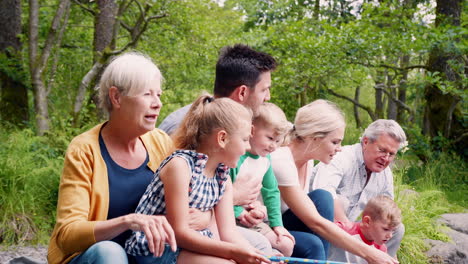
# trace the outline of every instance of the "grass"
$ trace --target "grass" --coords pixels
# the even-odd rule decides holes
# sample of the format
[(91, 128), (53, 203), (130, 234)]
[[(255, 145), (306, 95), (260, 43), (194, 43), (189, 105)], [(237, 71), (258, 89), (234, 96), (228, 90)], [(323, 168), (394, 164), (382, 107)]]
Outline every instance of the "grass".
[(36, 137), (30, 129), (20, 131), (9, 131), (0, 135), (0, 241), (4, 244), (39, 243), (47, 243), (54, 221), (56, 201), (60, 173), (63, 161), (63, 151), (59, 148), (54, 148), (46, 137)]
[(394, 168), (396, 201), (402, 211), (406, 231), (398, 256), (400, 263), (407, 263), (418, 264), (428, 263), (427, 259), (424, 253), (428, 249), (424, 241), (426, 239), (449, 241), (450, 239), (443, 231), (444, 227), (436, 221), (443, 213), (453, 213), (462, 212), (467, 208), (466, 199), (467, 186), (466, 177), (466, 165), (464, 161), (450, 154), (443, 154), (425, 164), (422, 164), (415, 160), (411, 160), (411, 157), (407, 157), (406, 165)]

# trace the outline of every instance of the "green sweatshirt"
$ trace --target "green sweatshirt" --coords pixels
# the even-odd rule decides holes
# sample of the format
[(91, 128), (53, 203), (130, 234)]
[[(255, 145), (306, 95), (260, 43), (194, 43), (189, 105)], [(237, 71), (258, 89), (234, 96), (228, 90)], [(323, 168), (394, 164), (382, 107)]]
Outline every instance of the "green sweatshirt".
[[(270, 227), (283, 226), (280, 205), (281, 205), (280, 194), (278, 187), (278, 184), (271, 166), (271, 162), (270, 155), (263, 157), (246, 152), (245, 154), (241, 156), (236, 168), (230, 168), (230, 175), (233, 183), (238, 177), (258, 177), (262, 179), (261, 198), (263, 199), (263, 203), (266, 207)], [(239, 205), (235, 205), (234, 210), (236, 219), (244, 210), (244, 207)]]

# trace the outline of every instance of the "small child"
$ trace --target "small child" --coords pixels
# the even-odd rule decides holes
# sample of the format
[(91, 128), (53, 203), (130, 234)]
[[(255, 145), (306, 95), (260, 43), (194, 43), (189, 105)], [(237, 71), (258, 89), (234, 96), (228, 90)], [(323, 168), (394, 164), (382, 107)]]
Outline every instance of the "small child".
[[(153, 263), (221, 263), (256, 263), (271, 262), (260, 254), (236, 231), (233, 211), (232, 184), (229, 175), (229, 167), (235, 167), (239, 158), (249, 146), (249, 141), (251, 130), (252, 113), (245, 107), (228, 98), (213, 99), (210, 95), (202, 95), (194, 102), (184, 120), (174, 136), (174, 142), (178, 150), (163, 161), (156, 172), (152, 181), (139, 202), (136, 212), (144, 214), (165, 214), (174, 231), (177, 243), (182, 250), (175, 253), (171, 252), (170, 248), (167, 244), (162, 257), (153, 257), (149, 251), (147, 239), (144, 232), (134, 231), (131, 236), (126, 242), (126, 250), (128, 254), (135, 256), (138, 264)], [(195, 208), (201, 211), (214, 210), (220, 240), (213, 238), (213, 233), (207, 228), (198, 231), (190, 229), (188, 221), (189, 217), (189, 208)]]
[[(283, 227), (281, 211), (281, 204), (280, 195), (277, 182), (271, 166), (270, 155), (283, 141), (284, 137), (291, 128), (291, 124), (288, 122), (284, 113), (279, 107), (271, 103), (263, 103), (258, 110), (258, 114), (253, 121), (252, 136), (250, 139), (250, 150), (241, 157), (236, 168), (231, 169), (230, 174), (233, 182), (242, 177), (249, 177), (249, 180), (254, 180), (262, 183), (262, 189), (257, 201), (251, 204), (241, 205), (236, 205), (234, 208), (236, 218), (238, 225), (250, 228), (259, 232), (268, 238), (273, 248), (277, 250), (282, 254), (287, 257), (291, 256), (294, 246), (294, 237)], [(266, 206), (266, 213), (264, 209)]]
[[(393, 235), (394, 232), (401, 222), (401, 211), (393, 200), (387, 196), (380, 195), (370, 199), (363, 211), (362, 216), (362, 222), (354, 223), (348, 223), (336, 222), (337, 225), (357, 239), (384, 252), (387, 252), (387, 248), (385, 244)], [(332, 246), (330, 249), (329, 259), (335, 261), (348, 262), (362, 264), (367, 263), (364, 259), (338, 248)]]

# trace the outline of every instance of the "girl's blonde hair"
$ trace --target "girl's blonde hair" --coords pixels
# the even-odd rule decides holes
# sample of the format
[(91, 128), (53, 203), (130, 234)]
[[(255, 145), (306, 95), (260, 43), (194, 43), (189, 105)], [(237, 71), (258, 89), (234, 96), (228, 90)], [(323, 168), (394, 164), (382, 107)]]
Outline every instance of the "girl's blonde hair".
[(202, 139), (209, 135), (216, 129), (224, 129), (228, 133), (235, 133), (246, 122), (251, 125), (252, 119), (252, 112), (242, 105), (228, 98), (218, 98), (214, 99), (210, 94), (203, 94), (192, 105), (189, 111), (176, 131), (173, 138), (176, 148), (183, 149), (189, 149), (194, 150), (198, 148)]
[(286, 116), (282, 110), (276, 105), (272, 103), (265, 102), (259, 106), (258, 111), (258, 115), (253, 119), (253, 125), (266, 126), (274, 130), (275, 134), (282, 136), (286, 135), (292, 129), (293, 125), (288, 121)]
[(398, 226), (401, 222), (401, 211), (396, 204), (389, 196), (379, 195), (369, 200), (365, 207), (363, 211), (363, 216), (369, 216), (374, 221), (387, 221), (390, 226), (394, 227)]
[(337, 105), (327, 100), (318, 99), (302, 107), (297, 111), (293, 127), (289, 135), (288, 142), (297, 139), (303, 139), (307, 137), (324, 137), (331, 132), (346, 125), (343, 112), (339, 108)]

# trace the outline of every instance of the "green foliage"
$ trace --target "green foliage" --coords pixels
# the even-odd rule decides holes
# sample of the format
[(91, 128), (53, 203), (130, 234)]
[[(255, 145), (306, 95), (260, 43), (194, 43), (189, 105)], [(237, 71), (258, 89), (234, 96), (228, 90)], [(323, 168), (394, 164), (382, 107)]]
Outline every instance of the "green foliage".
[[(468, 180), (467, 165), (465, 160), (455, 154), (451, 153), (442, 152), (432, 155), (427, 162), (423, 163), (418, 159), (414, 158), (408, 160), (409, 166), (402, 178), (402, 181), (406, 183), (421, 189), (429, 189), (435, 186), (446, 193), (448, 200), (452, 203), (464, 207), (468, 204)], [(411, 155), (410, 150), (407, 154)], [(411, 151), (411, 146), (408, 147)]]
[(407, 135), (409, 144), (408, 147), (408, 154), (417, 156), (421, 161), (426, 163), (433, 160), (450, 155), (456, 157), (456, 161), (462, 159), (456, 163), (461, 163), (466, 162), (466, 158), (468, 155), (468, 150), (464, 150), (461, 154), (455, 155), (456, 143), (452, 140), (445, 137), (439, 132), (438, 136), (432, 137), (423, 134), (420, 128), (414, 124), (412, 124), (404, 127)]
[(8, 76), (12, 79), (20, 83), (28, 84), (27, 80), (29, 76), (27, 75), (25, 70), (20, 67), (22, 63), (16, 51), (14, 51), (11, 47), (0, 53), (0, 72)]
[(423, 166), (417, 159), (413, 160), (411, 156), (407, 155), (393, 171), (394, 173), (396, 201), (402, 211), (403, 219), (405, 226), (405, 235), (398, 256), (400, 263), (409, 263), (420, 264), (427, 263), (426, 257), (424, 253), (428, 248), (424, 241), (426, 238), (435, 240), (450, 241), (449, 237), (443, 232), (444, 228), (436, 221), (441, 214), (455, 212), (462, 212), (467, 204), (467, 183), (466, 164), (455, 156), (445, 154), (436, 159), (430, 161)]
[(5, 244), (29, 242), (46, 242), (54, 223), (55, 210), (60, 173), (63, 161), (63, 146), (65, 142), (60, 143), (60, 138), (54, 137), (38, 137), (30, 130), (11, 130), (3, 126), (0, 135), (0, 240)]

